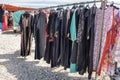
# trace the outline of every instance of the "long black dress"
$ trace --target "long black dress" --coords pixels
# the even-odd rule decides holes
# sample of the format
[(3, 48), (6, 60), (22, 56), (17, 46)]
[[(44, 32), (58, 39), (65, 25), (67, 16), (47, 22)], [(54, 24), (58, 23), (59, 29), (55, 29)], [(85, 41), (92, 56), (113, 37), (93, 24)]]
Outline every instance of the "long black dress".
[(35, 16), (34, 30), (35, 42), (35, 59), (42, 59), (40, 58), (44, 57), (46, 45), (46, 41), (45, 32), (45, 28), (47, 23), (47, 19), (45, 13), (44, 14), (41, 10), (41, 12)]
[(32, 32), (33, 28), (32, 30), (33, 26), (32, 28), (33, 23), (32, 25), (33, 16), (28, 13), (29, 12), (26, 12), (21, 16), (19, 24), (21, 29), (21, 56), (25, 57), (29, 55), (30, 55), (31, 44), (32, 38)]

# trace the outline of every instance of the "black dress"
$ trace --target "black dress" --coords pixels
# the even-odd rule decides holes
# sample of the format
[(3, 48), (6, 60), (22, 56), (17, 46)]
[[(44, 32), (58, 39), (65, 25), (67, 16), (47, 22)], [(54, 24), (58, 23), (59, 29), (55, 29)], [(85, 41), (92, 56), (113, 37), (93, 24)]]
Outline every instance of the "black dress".
[(49, 20), (48, 24), (47, 29), (46, 31), (49, 36), (47, 38), (46, 43), (46, 47), (45, 51), (44, 60), (48, 63), (52, 62), (51, 63), (51, 67), (52, 67), (54, 63), (53, 60), (54, 44), (53, 45), (54, 39), (54, 35), (55, 31), (53, 30), (55, 30), (55, 26), (56, 16), (57, 16), (56, 11), (55, 13), (54, 11), (50, 13)]
[(46, 44), (45, 30), (45, 29), (47, 21), (47, 19), (45, 13), (41, 12), (40, 13), (36, 15), (35, 20), (36, 18), (36, 22), (34, 27), (35, 31), (34, 29), (35, 43), (35, 59), (42, 59), (40, 58), (44, 57)]
[(1, 5), (0, 8), (0, 21), (2, 24), (3, 20), (4, 11)]
[(32, 36), (32, 24), (33, 16), (26, 12), (21, 16), (19, 24), (21, 29), (21, 56), (25, 56), (24, 57), (29, 55), (30, 53), (31, 46)]

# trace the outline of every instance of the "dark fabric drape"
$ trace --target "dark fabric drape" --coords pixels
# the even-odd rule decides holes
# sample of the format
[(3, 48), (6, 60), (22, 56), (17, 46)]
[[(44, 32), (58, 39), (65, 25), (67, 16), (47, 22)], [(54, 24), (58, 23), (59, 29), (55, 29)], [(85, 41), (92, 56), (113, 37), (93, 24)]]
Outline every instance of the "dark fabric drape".
[(4, 11), (1, 5), (0, 8), (0, 21), (2, 24), (3, 20)]
[(49, 18), (48, 27), (47, 25), (47, 30), (46, 30), (48, 35), (49, 35), (47, 38), (46, 42), (46, 46), (47, 46), (45, 50), (45, 53), (44, 60), (48, 63), (52, 62), (51, 63), (51, 68), (53, 64), (53, 59), (51, 62), (51, 60), (53, 57), (53, 52), (54, 46), (53, 48), (54, 43), (53, 45), (54, 39), (54, 34), (55, 30), (54, 32), (56, 18), (56, 12), (51, 12)]
[(36, 22), (35, 20), (34, 30), (35, 44), (35, 59), (42, 59), (40, 58), (44, 57), (46, 44), (45, 30), (45, 29), (47, 21), (46, 16), (43, 12), (40, 12), (39, 14), (35, 16), (35, 18)]
[[(36, 28), (34, 29), (35, 33), (36, 45), (36, 49), (35, 53), (38, 53), (34, 56), (39, 58), (36, 59), (41, 59), (44, 55), (44, 60), (48, 63), (50, 63), (52, 68), (55, 67), (62, 65), (64, 68), (65, 69), (71, 67), (69, 63), (73, 63), (77, 66), (75, 67), (74, 67), (80, 75), (82, 75), (88, 71), (88, 78), (90, 79), (92, 74), (93, 66), (93, 57), (94, 39), (94, 23), (96, 11), (96, 7), (94, 5), (92, 8), (86, 7), (81, 7), (78, 9), (65, 10), (61, 9), (62, 10), (51, 11), (49, 16), (49, 20), (46, 28), (47, 36), (46, 40), (46, 44), (42, 44), (42, 46), (45, 45), (46, 45), (45, 51), (44, 49), (40, 47), (41, 45), (41, 40), (43, 40), (44, 37), (45, 39), (45, 33), (42, 37), (41, 34), (43, 35), (44, 32), (42, 31), (43, 33), (40, 34), (39, 32), (44, 29), (39, 26)], [(72, 44), (72, 40), (70, 37), (70, 26), (74, 10), (75, 12), (76, 10), (75, 14), (76, 34), (76, 40), (74, 41), (74, 45)], [(43, 19), (43, 17), (44, 15), (41, 16), (40, 14), (35, 16), (36, 18), (35, 24), (33, 25), (37, 26), (38, 23), (36, 22), (40, 21), (39, 25), (43, 26), (44, 24), (44, 28), (46, 26), (45, 23), (45, 19)], [(37, 29), (38, 27), (40, 28), (38, 29)], [(44, 41), (43, 43), (45, 43)], [(39, 19), (40, 18), (42, 19)], [(38, 54), (39, 53), (41, 54)]]
[(92, 73), (93, 69), (93, 57), (94, 43), (94, 35), (95, 37), (94, 33), (95, 35), (94, 30), (95, 24), (94, 26), (95, 20), (95, 16), (97, 7), (95, 7), (93, 6), (90, 10), (90, 14), (89, 18), (90, 16), (89, 21), (89, 25), (88, 23), (89, 27), (87, 31), (87, 37), (90, 41), (88, 42), (90, 42), (89, 46), (90, 44), (89, 49), (89, 54), (88, 67), (88, 71), (89, 75), (88, 78), (91, 78)]
[(93, 7), (89, 9), (86, 8), (80, 9), (79, 16), (79, 20), (77, 32), (77, 41), (76, 41), (78, 45), (75, 46), (78, 46), (76, 50), (77, 50), (77, 71), (79, 71), (79, 74), (83, 75), (86, 71), (88, 68), (89, 78), (91, 78), (93, 67), (93, 56), (94, 40), (94, 22), (96, 10), (96, 7)]
[(21, 32), (21, 56), (25, 56), (23, 57), (30, 55), (31, 44), (32, 38), (32, 31), (33, 33), (32, 28), (33, 27), (32, 24), (33, 16), (28, 13), (25, 13), (21, 16), (19, 24), (21, 29), (20, 28)]

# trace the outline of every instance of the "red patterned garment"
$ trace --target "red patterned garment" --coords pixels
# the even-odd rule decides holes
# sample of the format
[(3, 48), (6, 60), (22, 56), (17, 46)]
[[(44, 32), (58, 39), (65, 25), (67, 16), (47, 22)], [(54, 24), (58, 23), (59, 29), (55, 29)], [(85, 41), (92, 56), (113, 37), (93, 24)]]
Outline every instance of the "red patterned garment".
[[(100, 76), (101, 72), (101, 71), (105, 71), (106, 72), (107, 71), (109, 66), (110, 66), (110, 64), (112, 61), (112, 57), (111, 53), (113, 49), (115, 42), (115, 25), (114, 21), (115, 23), (114, 18), (115, 20), (114, 15), (114, 9), (112, 9), (111, 13), (112, 11), (112, 16), (111, 14), (112, 18), (113, 19), (109, 18), (112, 20), (112, 23), (111, 28), (107, 29), (108, 27), (106, 23), (110, 24), (109, 23), (109, 20), (107, 22), (106, 19), (107, 17), (108, 20), (107, 16), (109, 15), (107, 14), (106, 14), (104, 26), (103, 30), (103, 34), (105, 32), (106, 33), (107, 32), (107, 34), (104, 34), (103, 37), (102, 42), (103, 43), (102, 46), (101, 54), (102, 52), (100, 60), (99, 62), (100, 62), (98, 70), (98, 73)], [(107, 31), (108, 29), (110, 31)]]
[[(101, 25), (102, 21), (102, 14), (103, 16), (102, 11), (101, 9), (97, 9), (96, 11), (95, 22), (95, 38), (94, 45), (93, 60), (93, 70), (97, 71), (96, 70), (97, 65), (98, 66), (99, 52), (100, 52), (101, 57), (103, 54), (102, 55), (103, 51), (104, 48), (107, 35), (107, 32), (109, 32), (111, 28), (112, 24), (113, 12), (113, 8), (111, 7), (109, 7), (105, 9), (104, 20), (104, 25), (102, 30), (101, 26), (102, 27)], [(100, 37), (101, 39), (101, 30), (102, 32), (102, 43), (101, 41)], [(100, 42), (101, 44), (101, 50), (100, 47)]]
[(116, 10), (115, 12), (116, 12), (115, 18), (116, 26), (115, 24), (116, 31), (116, 33), (115, 46), (113, 51), (114, 55), (113, 56), (114, 60), (118, 62), (119, 60), (120, 62), (120, 10)]

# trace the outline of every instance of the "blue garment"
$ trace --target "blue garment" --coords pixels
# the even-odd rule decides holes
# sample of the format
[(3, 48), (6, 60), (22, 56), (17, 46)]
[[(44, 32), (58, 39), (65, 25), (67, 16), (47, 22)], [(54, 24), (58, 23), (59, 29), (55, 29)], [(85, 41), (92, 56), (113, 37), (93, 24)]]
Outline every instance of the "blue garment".
[(76, 64), (72, 63), (70, 65), (70, 71), (71, 73), (75, 73), (76, 71)]
[(13, 23), (15, 27), (20, 25), (19, 24), (19, 23), (21, 15), (24, 14), (24, 11), (16, 11), (18, 12), (14, 12), (13, 15)]
[[(73, 14), (70, 27), (70, 33), (71, 37), (70, 35), (72, 42), (72, 49), (73, 51), (74, 42), (76, 39), (76, 10), (78, 9), (76, 9)], [(70, 72), (72, 73), (76, 72), (76, 63), (72, 63), (71, 61), (70, 68)]]
[(0, 21), (0, 29), (2, 29), (2, 23)]
[(74, 42), (76, 39), (76, 17), (75, 19), (76, 15), (75, 17), (76, 11), (76, 9), (73, 14), (71, 22), (70, 29), (71, 40)]

